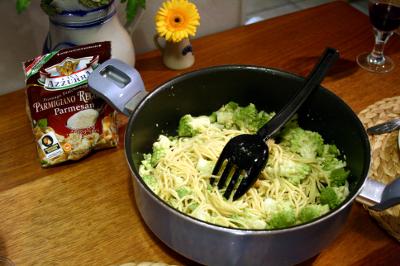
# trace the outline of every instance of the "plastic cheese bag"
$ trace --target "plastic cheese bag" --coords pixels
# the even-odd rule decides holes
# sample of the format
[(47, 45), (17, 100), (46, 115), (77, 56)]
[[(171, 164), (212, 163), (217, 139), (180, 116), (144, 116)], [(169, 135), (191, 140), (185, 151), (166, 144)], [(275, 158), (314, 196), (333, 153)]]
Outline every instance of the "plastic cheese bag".
[(96, 66), (110, 58), (111, 54), (110, 42), (100, 42), (91, 44), (64, 49), (37, 57), (23, 64), (26, 80), (27, 111), (31, 121), (39, 158), (42, 166), (46, 167), (70, 160), (78, 160), (89, 154), (93, 150), (118, 146), (118, 136), (116, 120), (116, 113), (110, 106), (90, 92), (87, 83), (88, 77)]

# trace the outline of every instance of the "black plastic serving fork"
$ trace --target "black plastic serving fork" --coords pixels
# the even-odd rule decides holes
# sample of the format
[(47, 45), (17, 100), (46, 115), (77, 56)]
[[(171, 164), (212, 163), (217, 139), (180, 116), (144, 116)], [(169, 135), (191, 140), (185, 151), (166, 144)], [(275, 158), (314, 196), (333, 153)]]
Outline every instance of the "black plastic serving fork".
[[(255, 182), (266, 164), (269, 153), (269, 149), (265, 141), (274, 136), (293, 116), (308, 97), (319, 85), (332, 65), (334, 64), (339, 57), (338, 50), (331, 48), (326, 48), (320, 59), (306, 79), (302, 87), (296, 91), (292, 97), (282, 109), (269, 121), (254, 134), (243, 134), (230, 139), (223, 149), (217, 162), (213, 170), (210, 184), (213, 185), (215, 181), (215, 176), (220, 173), (222, 167), (225, 161), (227, 161), (225, 167), (218, 183), (218, 188), (223, 189), (229, 179), (229, 182), (223, 195), (227, 200), (235, 188), (236, 190), (233, 196), (233, 200), (240, 198)], [(239, 178), (243, 172), (247, 173), (241, 178)], [(240, 184), (236, 183), (241, 180)]]

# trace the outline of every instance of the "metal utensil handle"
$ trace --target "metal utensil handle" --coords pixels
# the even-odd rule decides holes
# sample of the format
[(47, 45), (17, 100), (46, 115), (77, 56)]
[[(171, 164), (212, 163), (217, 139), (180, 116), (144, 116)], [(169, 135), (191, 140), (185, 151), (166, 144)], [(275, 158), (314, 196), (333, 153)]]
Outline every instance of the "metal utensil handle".
[(120, 60), (114, 59), (109, 59), (97, 67), (89, 76), (88, 81), (88, 85), (92, 92), (102, 98), (115, 109), (128, 116), (138, 104), (148, 93), (145, 89), (142, 79), (138, 71)]
[(290, 120), (304, 102), (315, 88), (321, 83), (326, 74), (330, 68), (336, 61), (339, 57), (339, 54), (337, 50), (332, 48), (326, 48), (319, 61), (314, 67), (314, 68), (308, 76), (303, 86), (299, 89), (282, 109), (278, 114), (277, 114), (269, 121), (262, 127), (258, 130), (257, 134), (265, 140), (271, 137), (277, 133), (283, 125), (285, 125), (288, 120)]
[(366, 205), (371, 209), (377, 211), (382, 211), (395, 205), (400, 204), (400, 178), (397, 178), (390, 183), (386, 185), (382, 183), (367, 177), (367, 178), (361, 191), (356, 200)]
[(395, 130), (400, 129), (400, 118), (396, 118), (394, 119), (393, 119), (384, 123), (379, 124), (371, 127), (367, 129), (367, 132), (370, 134), (382, 134), (391, 132)]

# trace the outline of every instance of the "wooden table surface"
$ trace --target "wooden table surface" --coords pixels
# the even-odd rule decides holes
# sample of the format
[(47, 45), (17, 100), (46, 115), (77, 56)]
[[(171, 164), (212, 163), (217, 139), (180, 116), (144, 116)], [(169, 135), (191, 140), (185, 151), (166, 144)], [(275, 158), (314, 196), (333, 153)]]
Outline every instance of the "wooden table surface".
[[(141, 219), (135, 204), (130, 174), (124, 156), (122, 141), (118, 148), (97, 152), (82, 161), (59, 166), (49, 169), (42, 169), (37, 159), (32, 133), (25, 110), (24, 91), (20, 91), (0, 96), (0, 256), (7, 256), (18, 265), (115, 265), (135, 261), (160, 261), (171, 264), (185, 265), (193, 264), (161, 243), (146, 227)], [(356, 54), (371, 50), (373, 43), (372, 29), (367, 16), (343, 2), (335, 2), (325, 5), (197, 39), (192, 42), (197, 62), (192, 68), (182, 71), (167, 70), (161, 63), (160, 52), (154, 51), (137, 56), (137, 66), (148, 90), (152, 90), (158, 85), (171, 78), (188, 71), (212, 65), (229, 64), (251, 64), (273, 67), (304, 75), (311, 69), (317, 57), (327, 45), (341, 50), (341, 58), (323, 85), (341, 97), (357, 112), (380, 99), (400, 95), (400, 36), (392, 36), (385, 51), (398, 65), (393, 72), (386, 74), (374, 74), (360, 69), (355, 62)], [(304, 264), (310, 265), (399, 265), (400, 247), (397, 241), (382, 230), (359, 204), (355, 203), (348, 221), (336, 241), (318, 255)], [(127, 118), (121, 118), (120, 136), (122, 140)]]

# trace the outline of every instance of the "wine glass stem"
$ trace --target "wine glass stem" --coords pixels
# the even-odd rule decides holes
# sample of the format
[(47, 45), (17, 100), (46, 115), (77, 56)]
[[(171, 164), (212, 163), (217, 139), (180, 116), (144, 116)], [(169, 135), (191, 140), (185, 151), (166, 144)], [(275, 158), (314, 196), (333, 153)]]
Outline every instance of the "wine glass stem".
[(369, 63), (381, 65), (385, 62), (385, 58), (383, 52), (385, 44), (393, 33), (392, 31), (388, 32), (378, 30), (374, 27), (375, 43), (373, 50), (368, 57), (368, 59)]

